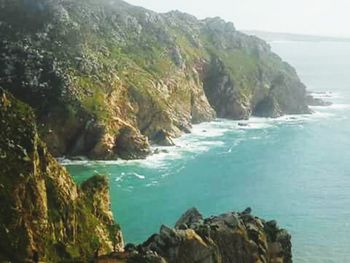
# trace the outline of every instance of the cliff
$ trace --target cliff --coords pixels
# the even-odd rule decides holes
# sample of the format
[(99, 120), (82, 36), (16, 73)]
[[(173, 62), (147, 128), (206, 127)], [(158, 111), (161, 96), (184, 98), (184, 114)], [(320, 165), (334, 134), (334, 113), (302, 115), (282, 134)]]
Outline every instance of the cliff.
[(192, 16), (177, 11), (163, 14), (130, 5), (120, 0), (54, 0), (1, 0), (0, 8), (0, 86), (9, 91), (17, 98), (29, 104), (35, 110), (38, 132), (54, 156), (86, 155), (95, 159), (112, 159), (120, 157), (126, 159), (143, 158), (150, 153), (149, 144), (153, 142), (162, 143), (163, 136), (167, 145), (170, 139), (190, 130), (191, 124), (211, 120), (216, 117), (235, 119), (245, 119), (252, 115), (270, 117), (275, 117), (285, 114), (308, 113), (305, 90), (294, 69), (273, 53), (265, 42), (237, 31), (232, 23), (228, 23), (219, 18), (199, 20)]
[(96, 255), (122, 249), (123, 245), (122, 237), (119, 228), (115, 223), (109, 208), (108, 180), (101, 176), (92, 177), (80, 187), (76, 186), (64, 168), (60, 166), (47, 150), (45, 144), (39, 139), (35, 122), (35, 117), (31, 108), (15, 99), (9, 94), (0, 89), (0, 231), (0, 262), (78, 262), (86, 262), (90, 260)]
[(17, 100), (10, 94), (0, 89), (0, 231), (0, 262), (89, 262), (93, 260), (97, 262), (140, 263), (148, 262), (187, 263), (275, 262), (292, 263), (290, 235), (273, 221), (267, 222), (251, 215), (250, 208), (241, 213), (233, 212), (205, 219), (196, 209), (190, 209), (178, 220), (174, 228), (162, 226), (159, 234), (154, 234), (145, 242), (138, 246), (130, 244), (124, 246), (121, 230), (114, 220), (111, 212), (107, 178), (100, 176), (94, 176), (78, 187), (64, 168), (60, 166), (47, 150), (45, 145), (39, 138), (35, 121), (35, 115), (29, 106)]
[(102, 263), (112, 262), (127, 263), (175, 263), (179, 262), (184, 263), (216, 263), (253, 262), (292, 263), (291, 244), (291, 238), (287, 231), (278, 227), (275, 221), (271, 221), (267, 222), (251, 215), (249, 208), (241, 213), (232, 212), (204, 219), (198, 211), (194, 208), (189, 210), (179, 219), (174, 228), (162, 226), (159, 234), (153, 234), (143, 245), (136, 246), (129, 244), (126, 247), (126, 252), (122, 254), (116, 254), (109, 256), (100, 257), (97, 262)]

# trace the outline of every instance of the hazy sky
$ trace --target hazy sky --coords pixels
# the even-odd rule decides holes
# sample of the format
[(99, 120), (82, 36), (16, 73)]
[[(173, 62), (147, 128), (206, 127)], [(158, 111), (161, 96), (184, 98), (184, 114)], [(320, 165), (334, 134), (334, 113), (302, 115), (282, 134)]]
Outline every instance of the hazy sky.
[(283, 32), (302, 33), (318, 35), (341, 36), (350, 37), (350, 0), (126, 0), (127, 2), (154, 10), (155, 11), (164, 12), (176, 9), (182, 11), (190, 13), (200, 18), (218, 16), (233, 22), (238, 29), (254, 29), (270, 31)]

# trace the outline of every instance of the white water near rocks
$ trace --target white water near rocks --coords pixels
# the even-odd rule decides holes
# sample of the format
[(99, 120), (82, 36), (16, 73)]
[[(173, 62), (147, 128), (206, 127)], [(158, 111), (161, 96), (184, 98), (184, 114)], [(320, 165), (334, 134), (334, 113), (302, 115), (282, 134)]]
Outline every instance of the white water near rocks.
[(286, 116), (277, 119), (259, 118), (252, 118), (248, 121), (232, 121), (219, 119), (213, 122), (193, 126), (192, 134), (187, 134), (175, 140), (176, 147), (156, 147), (166, 152), (150, 156), (145, 160), (128, 161), (94, 162), (83, 161), (77, 162), (63, 161), (78, 181), (85, 179), (96, 173), (104, 173), (110, 177), (112, 209), (122, 227), (127, 242), (140, 242), (159, 229), (161, 224), (173, 225), (177, 218), (188, 208), (196, 206), (207, 216), (231, 210), (243, 210), (248, 206), (252, 207), (254, 214), (265, 219), (276, 219), (280, 225), (288, 229), (292, 235), (294, 262), (348, 262), (350, 258), (350, 150), (350, 47), (350, 43), (304, 42), (279, 42), (272, 44), (273, 50), (295, 66), (301, 78), (316, 97), (331, 101), (333, 105), (326, 107), (312, 107), (314, 114)]

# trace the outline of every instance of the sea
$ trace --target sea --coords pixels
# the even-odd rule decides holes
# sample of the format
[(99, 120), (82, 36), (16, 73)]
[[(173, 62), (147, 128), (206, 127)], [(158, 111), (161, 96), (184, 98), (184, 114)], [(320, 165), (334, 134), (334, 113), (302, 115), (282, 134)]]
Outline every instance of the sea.
[(161, 224), (173, 226), (176, 221), (188, 208), (197, 207), (205, 217), (229, 211), (242, 211), (248, 207), (252, 208), (253, 214), (267, 220), (277, 220), (279, 226), (287, 229), (292, 234), (293, 254), (294, 262), (350, 263), (350, 42), (299, 42), (277, 41), (270, 43), (272, 50), (296, 68), (301, 79), (314, 96), (332, 102), (332, 106), (322, 107), (311, 107), (314, 113), (310, 115), (292, 115), (274, 119), (254, 117), (247, 121), (234, 121), (219, 119), (209, 123), (204, 123), (194, 126), (191, 134), (187, 134), (175, 140), (176, 146), (168, 148), (154, 147), (167, 151), (149, 157), (145, 160), (100, 162), (88, 161), (72, 162), (67, 160), (63, 162), (76, 181), (80, 182), (96, 174), (108, 175), (110, 184), (111, 207), (115, 217), (121, 226), (126, 242), (138, 243), (143, 241), (152, 234), (159, 231)]

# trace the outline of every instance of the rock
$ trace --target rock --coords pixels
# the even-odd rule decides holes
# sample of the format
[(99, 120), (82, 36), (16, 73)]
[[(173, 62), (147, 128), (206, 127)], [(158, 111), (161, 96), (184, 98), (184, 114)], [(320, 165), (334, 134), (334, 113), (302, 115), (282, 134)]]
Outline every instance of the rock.
[(203, 221), (203, 217), (200, 213), (196, 208), (192, 208), (190, 209), (184, 213), (176, 223), (174, 228), (178, 228), (182, 225), (191, 226), (192, 224), (199, 223), (202, 221)]
[(157, 132), (152, 139), (152, 141), (156, 144), (160, 146), (174, 146), (175, 144), (172, 139), (169, 133), (164, 130), (161, 130)]
[[(0, 89), (0, 119), (2, 120), (0, 132), (0, 149), (6, 153), (5, 158), (0, 158), (0, 261), (9, 262), (65, 262), (69, 261), (88, 262), (95, 255), (105, 254), (113, 250), (119, 251), (124, 247), (120, 229), (113, 219), (110, 207), (108, 184), (107, 179), (101, 176), (92, 177), (80, 187), (76, 185), (66, 170), (49, 153), (44, 143), (40, 140), (35, 122), (35, 115), (29, 106), (15, 99), (12, 95)], [(27, 156), (28, 161), (23, 163), (22, 156)], [(12, 146), (12, 141), (17, 143)]]
[(131, 253), (137, 251), (137, 246), (133, 244), (128, 243), (127, 245), (126, 243), (124, 250), (125, 248), (125, 252)]
[(157, 148), (153, 151), (153, 154), (168, 153), (169, 153), (169, 151), (165, 149), (161, 149)]
[(250, 215), (252, 211), (253, 210), (249, 207), (245, 209), (241, 214), (246, 215)]
[(85, 156), (73, 156), (68, 158), (71, 160), (76, 161), (86, 161), (89, 159)]
[(315, 98), (311, 95), (308, 95), (307, 98), (307, 104), (310, 106), (328, 106), (332, 105), (332, 103), (327, 101), (325, 101), (319, 98)]
[[(174, 263), (178, 262), (185, 263), (213, 263), (252, 262), (278, 262), (291, 263), (292, 260), (290, 236), (286, 230), (281, 229), (272, 221), (266, 223), (258, 218), (250, 215), (252, 209), (248, 208), (241, 213), (230, 212), (221, 215), (203, 219), (197, 209), (191, 208), (178, 220), (174, 229), (164, 226), (161, 227), (160, 233), (152, 236), (148, 240), (138, 247), (138, 252), (130, 257), (128, 262), (161, 262)], [(151, 255), (152, 260), (149, 260)]]
[(238, 126), (243, 127), (247, 127), (250, 125), (248, 123), (244, 123), (240, 122), (239, 121)]
[(118, 156), (124, 159), (141, 159), (145, 158), (150, 152), (149, 144), (147, 138), (138, 133), (137, 130), (132, 127), (125, 127), (120, 130), (116, 140), (116, 144), (117, 152)]
[(284, 114), (283, 113), (278, 102), (275, 97), (272, 97), (270, 96), (265, 98), (257, 104), (255, 108), (253, 113), (255, 116), (262, 117), (270, 117), (275, 118), (279, 117)]

